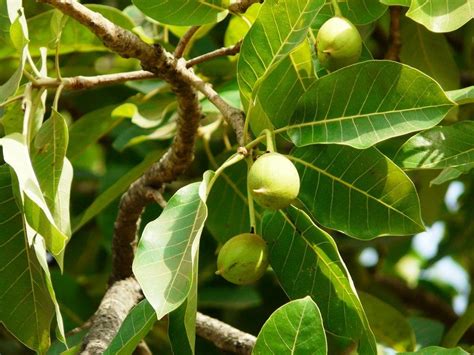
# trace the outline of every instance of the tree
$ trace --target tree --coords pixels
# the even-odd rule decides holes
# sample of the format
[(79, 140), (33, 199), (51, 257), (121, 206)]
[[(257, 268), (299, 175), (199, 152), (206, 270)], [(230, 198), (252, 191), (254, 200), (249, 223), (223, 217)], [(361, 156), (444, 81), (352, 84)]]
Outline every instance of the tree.
[[(0, 59), (2, 63), (0, 94), (0, 293), (0, 353), (45, 353), (122, 354), (139, 353), (212, 354), (224, 351), (242, 354), (377, 354), (391, 349), (401, 353), (438, 354), (466, 354), (474, 352), (474, 306), (469, 290), (474, 273), (473, 218), (474, 183), (473, 60), (473, 1), (367, 0), (240, 0), (108, 1), (103, 4), (82, 4), (74, 0), (40, 0), (36, 3), (0, 0)], [(462, 269), (463, 283), (450, 283)], [(221, 249), (218, 271), (216, 250)], [(439, 248), (428, 251), (426, 242)]]

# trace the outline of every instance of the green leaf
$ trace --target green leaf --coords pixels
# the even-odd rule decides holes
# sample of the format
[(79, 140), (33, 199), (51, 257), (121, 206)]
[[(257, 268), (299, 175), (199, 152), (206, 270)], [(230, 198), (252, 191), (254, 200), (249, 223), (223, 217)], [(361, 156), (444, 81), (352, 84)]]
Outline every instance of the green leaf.
[(153, 308), (147, 300), (143, 300), (132, 309), (125, 319), (120, 328), (105, 352), (104, 355), (125, 355), (132, 354), (136, 347), (140, 342), (152, 328), (157, 319), (156, 314)]
[(320, 143), (335, 143), (348, 145), (358, 148), (366, 148), (383, 140), (432, 127), (441, 121), (454, 104), (450, 101), (437, 83), (432, 79), (411, 67), (390, 61), (366, 61), (339, 70), (316, 81), (300, 100), (289, 125), (278, 130), (280, 132), (287, 131), (292, 141), (299, 146)]
[(308, 354), (319, 355), (323, 355), (327, 354), (327, 344), (321, 314), (317, 306), (309, 296), (302, 299), (291, 301), (276, 310), (265, 323), (260, 331), (254, 348), (252, 354), (258, 355), (275, 354), (299, 354), (304, 355)]
[[(107, 49), (94, 33), (72, 18), (69, 18), (63, 28), (61, 35), (61, 44), (59, 48), (60, 54), (65, 54), (73, 52), (107, 51)], [(51, 23), (55, 23), (55, 17), (59, 16), (57, 10), (43, 12), (29, 19), (28, 24), (29, 28), (34, 29), (44, 29), (40, 31), (32, 31), (30, 34), (30, 42), (29, 46), (30, 50), (33, 55), (39, 55), (39, 47), (47, 47), (49, 55), (55, 53), (54, 43), (56, 42), (57, 35), (56, 31), (51, 29)], [(87, 4), (86, 6), (91, 10), (99, 13), (115, 24), (123, 28), (131, 31), (134, 27), (134, 23), (129, 17), (119, 10), (110, 6), (95, 4)]]
[(227, 14), (227, 7), (230, 1), (224, 0), (173, 0), (172, 6), (168, 0), (133, 0), (133, 4), (143, 12), (147, 16), (162, 23), (181, 26), (192, 25), (199, 25), (221, 21)]
[(474, 125), (474, 121), (464, 121), (448, 126), (439, 126), (419, 133), (412, 137), (404, 143), (395, 156), (394, 162), (406, 169), (438, 169), (454, 167), (461, 167), (474, 164)]
[(421, 346), (421, 348), (434, 345), (438, 345), (441, 343), (445, 329), (444, 324), (439, 321), (427, 318), (419, 317), (410, 317), (408, 320), (412, 327), (415, 333), (417, 345)]
[(168, 334), (170, 339), (170, 343), (174, 354), (185, 355), (193, 355), (195, 350), (195, 334), (196, 324), (197, 302), (197, 294), (198, 276), (197, 267), (194, 273), (193, 271), (193, 280), (190, 292), (185, 302), (180, 305), (177, 309), (170, 313), (169, 317)]
[(233, 16), (230, 20), (225, 32), (224, 41), (224, 46), (231, 46), (235, 44), (245, 37), (252, 25), (255, 21), (257, 17), (261, 7), (261, 3), (255, 3), (247, 9), (245, 13), (240, 16)]
[(379, 18), (386, 12), (387, 6), (383, 5), (379, 0), (348, 0), (343, 2), (339, 2), (340, 7), (343, 15), (353, 22), (355, 24), (361, 25), (368, 24), (375, 21)]
[[(262, 305), (262, 298), (257, 290), (253, 286), (231, 287), (218, 287), (214, 286), (212, 287), (204, 287), (199, 289), (198, 300), (199, 308), (212, 308), (236, 310), (242, 310), (255, 307)], [(210, 211), (214, 210), (208, 204)]]
[(352, 339), (354, 343), (359, 344), (359, 354), (376, 354), (376, 348), (375, 340), (347, 269), (340, 256), (336, 245), (331, 236), (316, 226), (306, 214), (298, 209), (291, 207), (285, 211), (277, 211), (265, 214), (262, 223), (262, 234), (269, 247), (270, 263), (283, 289), (290, 299), (296, 299), (310, 295), (322, 311), (325, 329), (332, 334)]
[(415, 352), (409, 352), (399, 353), (399, 355), (410, 355), (414, 354), (419, 355), (467, 355), (468, 353), (460, 348), (456, 348), (448, 349), (435, 346), (431, 346), (433, 347), (428, 347), (417, 351)]
[(50, 327), (54, 312), (54, 306), (50, 297), (45, 277), (34, 251), (29, 242), (25, 223), (21, 210), (17, 205), (12, 189), (12, 185), (9, 167), (4, 165), (0, 167), (0, 214), (1, 218), (0, 247), (0, 316), (1, 322), (17, 339), (30, 348), (42, 353), (48, 349), (50, 342)]
[(48, 249), (55, 257), (61, 267), (62, 267), (64, 249), (68, 240), (68, 236), (58, 228), (44, 198), (32, 165), (24, 136), (14, 133), (0, 139), (0, 144), (3, 148), (4, 161), (11, 166), (15, 172), (18, 178), (20, 191), (22, 194), (22, 200), (26, 219), (29, 225), (44, 238)]
[(111, 115), (116, 106), (107, 106), (97, 110), (89, 112), (73, 123), (69, 130), (69, 144), (67, 152), (67, 156), (72, 160), (78, 156), (88, 147), (97, 141), (101, 137), (107, 133), (121, 122), (126, 117), (123, 115)]
[(468, 165), (457, 166), (459, 167), (449, 168), (443, 169), (437, 177), (430, 182), (430, 184), (435, 185), (439, 185), (444, 183), (455, 179), (466, 173), (470, 172), (474, 168), (474, 164), (466, 164)]
[(453, 51), (444, 35), (431, 32), (422, 26), (406, 18), (402, 18), (401, 25), (401, 41), (402, 45), (400, 53), (401, 61), (420, 70), (434, 79), (446, 90), (458, 89), (459, 85), (459, 79), (460, 75), (458, 67), (454, 59)]
[(75, 232), (95, 217), (111, 203), (125, 192), (129, 186), (143, 174), (152, 164), (158, 160), (162, 152), (158, 151), (153, 151), (147, 155), (144, 160), (118, 179), (117, 181), (95, 199), (87, 209), (74, 219), (73, 224), (73, 232)]
[(352, 237), (365, 240), (387, 235), (411, 235), (424, 230), (418, 197), (415, 187), (412, 182), (400, 168), (376, 149), (357, 150), (351, 147), (335, 145), (311, 146), (295, 149), (289, 157), (295, 164), (301, 177), (301, 186), (299, 198), (310, 211), (317, 221), (326, 227), (341, 231)]
[(419, 23), (420, 23), (433, 32), (450, 32), (458, 29), (474, 17), (474, 6), (472, 6), (472, 0), (412, 0), (411, 5), (406, 15)]
[(255, 22), (242, 43), (238, 65), (238, 79), (243, 106), (247, 109), (255, 96), (255, 92), (262, 80), (266, 78), (276, 65), (282, 60), (305, 39), (308, 28), (323, 4), (324, 0), (267, 0), (262, 6)]
[(415, 334), (410, 324), (402, 314), (398, 310), (377, 298), (367, 293), (359, 292), (359, 296), (370, 324), (378, 343), (382, 344), (399, 352), (414, 350), (416, 345)]
[(133, 271), (142, 289), (145, 296), (155, 310), (159, 319), (179, 307), (186, 299), (191, 289), (193, 276), (197, 271), (197, 255), (200, 237), (207, 215), (207, 208), (205, 203), (207, 186), (213, 173), (209, 172), (205, 174), (203, 182), (192, 183), (178, 190), (169, 201), (166, 207), (157, 219), (147, 224), (140, 239), (133, 264)]
[[(207, 201), (208, 208), (212, 211), (226, 211), (226, 218), (222, 218), (221, 213), (210, 213), (206, 221), (206, 227), (218, 242), (224, 243), (229, 239), (234, 236), (244, 232), (248, 232), (250, 228), (247, 194), (247, 185), (246, 181), (247, 173), (247, 167), (243, 161), (226, 169), (219, 177), (214, 184)], [(261, 214), (257, 205), (256, 213), (257, 225), (261, 219)], [(218, 159), (218, 161), (223, 161), (223, 159)]]
[(472, 86), (465, 88), (446, 92), (447, 96), (453, 101), (457, 103), (459, 105), (474, 103), (474, 86)]

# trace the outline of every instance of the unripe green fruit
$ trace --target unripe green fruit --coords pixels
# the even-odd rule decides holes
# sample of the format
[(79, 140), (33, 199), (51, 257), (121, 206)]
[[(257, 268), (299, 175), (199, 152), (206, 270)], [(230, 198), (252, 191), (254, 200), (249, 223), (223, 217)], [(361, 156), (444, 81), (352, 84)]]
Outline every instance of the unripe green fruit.
[(355, 26), (350, 21), (345, 18), (336, 16), (330, 19), (323, 24), (318, 33), (316, 40), (316, 46), (318, 58), (322, 66), (331, 71), (333, 71), (357, 62), (360, 57), (362, 49), (362, 40), (359, 32)]
[(286, 207), (298, 196), (300, 185), (300, 180), (298, 172), (293, 163), (283, 155), (273, 152), (264, 154), (255, 161), (248, 173), (248, 182), (251, 193), (256, 202), (263, 207), (270, 209), (281, 209)]
[(265, 241), (258, 235), (250, 233), (245, 233), (236, 236), (227, 241), (220, 250), (218, 255), (217, 264), (218, 271), (215, 273), (220, 275), (228, 281), (238, 285), (244, 285), (252, 283), (256, 281), (262, 277), (266, 270), (268, 265), (268, 250)]

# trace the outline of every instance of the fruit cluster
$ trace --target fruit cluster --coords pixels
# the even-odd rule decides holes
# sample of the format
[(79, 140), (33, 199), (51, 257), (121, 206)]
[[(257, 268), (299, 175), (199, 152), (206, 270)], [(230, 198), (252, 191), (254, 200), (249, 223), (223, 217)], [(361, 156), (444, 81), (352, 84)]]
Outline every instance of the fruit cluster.
[[(285, 156), (271, 150), (259, 157), (253, 164), (248, 173), (247, 180), (249, 191), (253, 199), (261, 206), (267, 209), (277, 210), (288, 207), (298, 195), (300, 187), (300, 180), (298, 172), (293, 163)], [(258, 234), (250, 233), (244, 233), (233, 237), (224, 244), (219, 253), (217, 263), (218, 270), (216, 273), (234, 284), (243, 285), (252, 283), (262, 277), (268, 265), (268, 249), (265, 241)], [(333, 71), (357, 62), (360, 58), (362, 47), (362, 39), (356, 27), (348, 20), (340, 16), (335, 16), (323, 24), (318, 33), (316, 40), (316, 47), (318, 59), (321, 65), (329, 71)]]

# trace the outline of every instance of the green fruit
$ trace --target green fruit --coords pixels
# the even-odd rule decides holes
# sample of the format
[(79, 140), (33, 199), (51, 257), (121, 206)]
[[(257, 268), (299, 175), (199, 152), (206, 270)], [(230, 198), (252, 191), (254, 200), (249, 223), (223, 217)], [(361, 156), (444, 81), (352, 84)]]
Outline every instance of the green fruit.
[(316, 46), (318, 58), (322, 66), (331, 71), (356, 63), (360, 57), (362, 49), (362, 40), (359, 32), (355, 26), (348, 20), (342, 17), (333, 17), (323, 24), (318, 33), (316, 40)]
[(250, 233), (245, 233), (236, 236), (227, 241), (220, 250), (218, 255), (217, 264), (218, 271), (215, 273), (220, 275), (228, 281), (238, 285), (244, 285), (252, 283), (256, 281), (262, 277), (266, 270), (268, 265), (268, 250), (265, 241), (258, 235)]
[(286, 207), (298, 196), (300, 185), (300, 181), (297, 169), (291, 161), (283, 155), (274, 152), (267, 153), (258, 158), (252, 166), (248, 174), (248, 182), (251, 193), (256, 202), (263, 207), (270, 209), (281, 209)]

